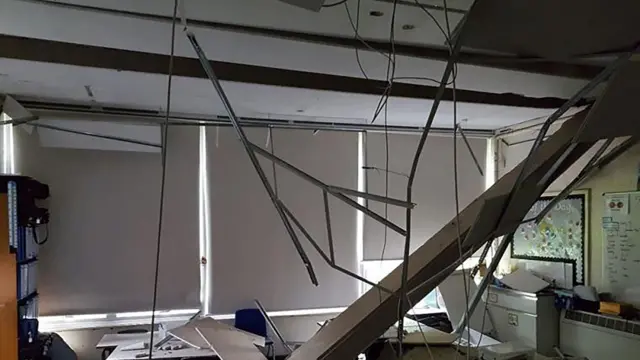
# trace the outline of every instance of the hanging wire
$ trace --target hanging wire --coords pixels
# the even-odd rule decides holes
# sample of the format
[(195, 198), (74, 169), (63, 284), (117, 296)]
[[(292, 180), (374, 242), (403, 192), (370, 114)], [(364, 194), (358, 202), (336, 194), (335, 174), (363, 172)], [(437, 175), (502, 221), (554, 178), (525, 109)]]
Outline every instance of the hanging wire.
[(148, 359), (151, 360), (154, 347), (154, 336), (155, 318), (157, 306), (159, 271), (161, 248), (161, 241), (165, 192), (166, 174), (166, 163), (168, 139), (168, 133), (169, 119), (171, 106), (172, 83), (175, 47), (175, 32), (176, 28), (178, 4), (179, 0), (174, 0), (174, 6), (172, 20), (170, 53), (167, 85), (166, 104), (166, 113), (162, 130), (161, 167), (160, 201), (159, 206), (158, 227), (156, 245), (155, 267), (154, 272), (153, 299), (151, 321), (151, 330)]
[(362, 169), (367, 170), (376, 170), (378, 174), (382, 172), (386, 172), (390, 174), (392, 174), (403, 177), (408, 178), (409, 176), (408, 174), (391, 170), (374, 166), (363, 166)]
[[(453, 120), (453, 159), (454, 181), (455, 213), (456, 211), (456, 239), (460, 260), (463, 256), (463, 249), (460, 222), (460, 206), (459, 193), (458, 172), (457, 149), (457, 110), (456, 87), (456, 80), (454, 75), (452, 86)], [(469, 284), (467, 281), (467, 275), (463, 265), (461, 270), (464, 288), (465, 304), (465, 316), (469, 318)], [(448, 47), (452, 56), (453, 50), (451, 42), (451, 32), (448, 11), (447, 0), (443, 0), (446, 30)], [(467, 330), (467, 345), (466, 358), (470, 360), (470, 331)]]

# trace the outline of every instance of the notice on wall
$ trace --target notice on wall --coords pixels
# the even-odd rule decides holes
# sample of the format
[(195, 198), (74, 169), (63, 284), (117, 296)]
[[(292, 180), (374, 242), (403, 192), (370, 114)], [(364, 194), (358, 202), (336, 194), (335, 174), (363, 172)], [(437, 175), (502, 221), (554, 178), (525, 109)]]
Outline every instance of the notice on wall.
[(629, 215), (629, 193), (621, 193), (619, 194), (609, 194), (605, 196), (605, 205), (604, 213), (606, 216), (621, 215)]
[(602, 220), (604, 244), (604, 265), (603, 272), (606, 289), (601, 289), (612, 293), (618, 300), (638, 304), (640, 300), (637, 296), (640, 289), (640, 247), (640, 192), (632, 192), (630, 193), (612, 193), (604, 195), (604, 201), (605, 211)]

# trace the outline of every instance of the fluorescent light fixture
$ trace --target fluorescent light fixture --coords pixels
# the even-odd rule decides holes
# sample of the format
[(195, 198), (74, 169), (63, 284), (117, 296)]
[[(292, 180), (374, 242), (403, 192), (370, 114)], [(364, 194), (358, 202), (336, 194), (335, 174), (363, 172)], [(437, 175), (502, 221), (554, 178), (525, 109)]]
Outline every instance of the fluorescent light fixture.
[(199, 201), (199, 249), (200, 259), (206, 259), (204, 263), (201, 262), (200, 271), (200, 297), (203, 315), (211, 314), (212, 279), (212, 259), (210, 259), (211, 251), (210, 246), (211, 240), (210, 205), (208, 168), (207, 147), (207, 127), (201, 126), (199, 129), (199, 187), (198, 191)]
[[(192, 315), (198, 312), (198, 309), (177, 309), (175, 310), (164, 310), (155, 312), (156, 317), (167, 317), (183, 315)], [(138, 312), (130, 312), (116, 313), (115, 316), (117, 318), (137, 318), (152, 317), (152, 311), (140, 311)]]
[[(14, 130), (13, 125), (9, 124), (0, 126), (1, 130), (2, 130), (3, 146), (2, 150), (3, 154), (3, 166), (2, 170), (4, 174), (15, 174), (14, 134)], [(3, 113), (0, 118), (4, 121), (9, 121), (12, 119), (7, 115)]]
[[(365, 164), (365, 138), (366, 134), (363, 132), (358, 132), (358, 148), (357, 190), (361, 192), (365, 192), (366, 172), (364, 168)], [(363, 270), (361, 265), (360, 265), (363, 260), (364, 244), (364, 214), (360, 211), (356, 211), (356, 260), (359, 267), (359, 275), (363, 276)], [(359, 281), (357, 283), (359, 295), (363, 295), (366, 291), (365, 284)], [(364, 198), (359, 197), (357, 200), (358, 204), (364, 206), (365, 203)]]
[(485, 169), (485, 190), (486, 190), (493, 186), (496, 180), (496, 145), (497, 141), (496, 138), (488, 138), (486, 148), (486, 153), (485, 160), (486, 158)]
[(68, 321), (86, 320), (90, 320), (105, 319), (108, 317), (108, 314), (87, 314), (85, 315), (74, 315), (66, 317)]
[(267, 314), (271, 317), (283, 317), (300, 316), (321, 315), (334, 314), (343, 312), (347, 307), (336, 307), (334, 308), (323, 308), (313, 309), (297, 310), (275, 311), (267, 311)]

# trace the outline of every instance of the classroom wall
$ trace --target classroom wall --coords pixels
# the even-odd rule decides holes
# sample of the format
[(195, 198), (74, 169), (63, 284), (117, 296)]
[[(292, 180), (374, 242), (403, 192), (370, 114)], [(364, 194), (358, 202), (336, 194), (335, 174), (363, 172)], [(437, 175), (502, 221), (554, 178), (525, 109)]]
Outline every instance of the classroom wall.
[[(588, 268), (588, 273), (589, 284), (599, 289), (603, 284), (603, 238), (602, 233), (603, 199), (602, 194), (606, 192), (631, 191), (638, 190), (638, 181), (640, 166), (640, 144), (629, 150), (607, 166), (581, 184), (577, 189), (590, 189), (590, 229)], [(504, 141), (499, 141), (498, 160), (498, 175), (502, 176), (523, 160), (527, 156), (537, 132), (533, 131), (503, 138)], [(560, 177), (548, 188), (547, 192), (557, 192), (563, 190), (578, 174), (583, 168), (586, 163), (594, 154), (602, 142), (599, 142), (587, 152), (579, 161)], [(613, 147), (620, 143), (622, 139), (616, 139), (609, 148)]]
[(583, 184), (580, 188), (587, 188), (591, 190), (591, 219), (590, 258), (589, 262), (590, 266), (590, 284), (599, 289), (603, 284), (603, 247), (604, 241), (602, 229), (602, 217), (604, 212), (603, 197), (603, 193), (608, 192), (633, 191), (638, 190), (638, 178), (640, 166), (640, 145), (636, 145)]

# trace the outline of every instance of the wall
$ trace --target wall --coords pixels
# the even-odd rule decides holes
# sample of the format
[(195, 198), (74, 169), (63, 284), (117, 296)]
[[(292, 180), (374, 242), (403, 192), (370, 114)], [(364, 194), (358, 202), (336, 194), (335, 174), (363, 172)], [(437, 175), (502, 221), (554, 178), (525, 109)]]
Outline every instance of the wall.
[[(629, 150), (593, 176), (581, 184), (578, 189), (590, 189), (590, 231), (588, 269), (589, 284), (598, 288), (603, 285), (603, 239), (602, 232), (603, 198), (602, 194), (606, 192), (629, 191), (637, 190), (638, 174), (640, 163), (640, 144)], [(506, 137), (499, 144), (498, 175), (502, 176), (526, 157), (533, 143), (531, 140), (538, 134), (534, 131)], [(557, 192), (563, 190), (575, 177), (597, 150), (602, 141), (593, 147), (566, 172), (560, 177), (548, 188), (547, 192)], [(609, 148), (619, 144), (621, 140), (617, 139)]]
[(587, 188), (591, 190), (591, 218), (590, 258), (589, 262), (590, 266), (590, 276), (591, 284), (597, 288), (603, 286), (603, 247), (602, 218), (604, 209), (603, 200), (603, 193), (608, 192), (631, 191), (638, 190), (638, 174), (640, 162), (640, 145), (637, 145), (622, 155), (617, 159), (583, 184), (580, 188)]

